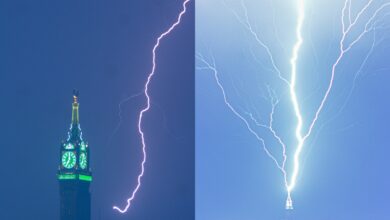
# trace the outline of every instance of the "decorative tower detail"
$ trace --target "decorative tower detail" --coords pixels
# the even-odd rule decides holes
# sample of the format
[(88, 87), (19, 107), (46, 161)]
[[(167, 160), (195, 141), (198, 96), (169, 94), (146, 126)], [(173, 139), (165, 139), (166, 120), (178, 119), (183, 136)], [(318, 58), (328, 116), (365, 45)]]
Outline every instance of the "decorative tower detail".
[(57, 176), (59, 181), (60, 191), (60, 220), (90, 220), (91, 201), (90, 188), (90, 183), (92, 180), (92, 176), (89, 164), (89, 148), (87, 143), (83, 140), (79, 120), (79, 104), (78, 100), (79, 96), (78, 91), (74, 90), (73, 94), (72, 115), (72, 120), (67, 140), (62, 143), (60, 149), (60, 164)]

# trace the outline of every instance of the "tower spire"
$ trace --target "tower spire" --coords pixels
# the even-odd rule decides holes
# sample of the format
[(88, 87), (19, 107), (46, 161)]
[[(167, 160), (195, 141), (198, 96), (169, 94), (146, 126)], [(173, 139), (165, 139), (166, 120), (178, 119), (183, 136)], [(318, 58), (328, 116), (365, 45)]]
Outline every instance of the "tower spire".
[(79, 102), (78, 104), (79, 91), (75, 89), (73, 91), (73, 96), (72, 113), (72, 124), (79, 124)]

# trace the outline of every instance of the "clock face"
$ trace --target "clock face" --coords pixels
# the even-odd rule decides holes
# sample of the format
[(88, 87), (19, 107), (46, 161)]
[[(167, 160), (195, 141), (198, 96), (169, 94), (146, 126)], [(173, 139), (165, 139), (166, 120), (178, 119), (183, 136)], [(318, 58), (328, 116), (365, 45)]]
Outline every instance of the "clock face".
[(62, 164), (65, 168), (69, 169), (74, 167), (76, 163), (76, 157), (75, 153), (71, 151), (66, 151), (68, 152), (64, 152), (62, 156)]
[(79, 162), (81, 169), (85, 169), (87, 166), (87, 157), (86, 153), (81, 153), (79, 157)]

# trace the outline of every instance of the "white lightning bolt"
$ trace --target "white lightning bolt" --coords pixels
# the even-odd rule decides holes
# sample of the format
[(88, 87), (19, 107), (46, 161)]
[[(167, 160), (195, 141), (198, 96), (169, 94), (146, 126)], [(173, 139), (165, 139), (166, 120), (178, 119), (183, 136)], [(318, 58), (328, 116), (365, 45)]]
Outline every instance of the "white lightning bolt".
[[(289, 94), (297, 123), (295, 127), (295, 137), (297, 142), (294, 148), (291, 178), (287, 180), (287, 173), (285, 166), (287, 158), (286, 151), (286, 145), (273, 127), (274, 121), (274, 113), (279, 101), (269, 87), (267, 86), (272, 108), (269, 117), (269, 124), (260, 123), (250, 112), (245, 112), (257, 126), (267, 129), (282, 148), (283, 159), (281, 163), (276, 159), (265, 145), (265, 141), (251, 126), (247, 119), (236, 110), (228, 100), (227, 95), (219, 77), (214, 58), (212, 56), (212, 62), (208, 62), (201, 54), (197, 53), (197, 58), (204, 66), (197, 68), (203, 70), (211, 70), (214, 74), (216, 82), (223, 95), (224, 101), (228, 107), (240, 120), (244, 122), (249, 132), (253, 134), (262, 145), (266, 153), (274, 162), (283, 175), (287, 192), (286, 209), (293, 209), (291, 194), (296, 185), (297, 180), (300, 170), (300, 157), (306, 141), (310, 136), (327, 101), (332, 90), (336, 73), (336, 69), (346, 53), (350, 51), (368, 32), (375, 30), (377, 22), (374, 22), (381, 11), (390, 5), (390, 2), (381, 4), (368, 18), (363, 25), (364, 29), (358, 32), (356, 36), (351, 36), (353, 30), (356, 35), (354, 28), (362, 20), (363, 14), (367, 13), (372, 4), (373, 0), (369, 0), (358, 12), (354, 18), (351, 13), (352, 0), (345, 0), (341, 15), (342, 36), (339, 42), (339, 53), (336, 60), (331, 67), (330, 79), (326, 90), (314, 115), (313, 119), (307, 120), (308, 124), (308, 129), (303, 129), (304, 119), (301, 111), (299, 101), (296, 90), (297, 82), (299, 53), (304, 41), (302, 31), (305, 19), (305, 4), (304, 0), (296, 0), (297, 18), (297, 24), (295, 30), (296, 41), (293, 46), (290, 60), (291, 72), (290, 82), (284, 77), (275, 62), (269, 46), (264, 43), (259, 36), (253, 29), (249, 19), (248, 12), (243, 0), (240, 1), (244, 12), (244, 18), (240, 17), (237, 12), (229, 8), (232, 12), (240, 24), (250, 33), (257, 43), (260, 46), (265, 50), (273, 70), (277, 75), (289, 88)], [(375, 34), (374, 41), (370, 49), (358, 71), (354, 76), (353, 87), (357, 77), (373, 50), (375, 43)], [(349, 43), (345, 41), (349, 35)]]
[(302, 135), (302, 129), (303, 121), (295, 89), (296, 84), (297, 70), (297, 66), (298, 54), (301, 47), (303, 43), (302, 30), (304, 19), (304, 0), (298, 0), (298, 6), (297, 4), (298, 12), (298, 22), (296, 32), (297, 41), (294, 46), (292, 56), (290, 60), (291, 68), (291, 72), (290, 91), (291, 99), (296, 117), (298, 122), (295, 131), (295, 135), (298, 142), (296, 150), (294, 154), (294, 167), (292, 175), (290, 181), (287, 186), (287, 193), (288, 193), (286, 205), (286, 209), (292, 209), (291, 192), (294, 187), (296, 183), (296, 179), (299, 171), (299, 157), (303, 147), (304, 141), (305, 141)]
[[(298, 0), (298, 22), (296, 30), (297, 36), (297, 41), (294, 47), (291, 61), (292, 71), (292, 77), (290, 87), (291, 98), (298, 121), (296, 129), (296, 137), (298, 142), (296, 150), (294, 154), (294, 166), (292, 175), (289, 184), (287, 188), (288, 194), (286, 205), (288, 209), (292, 208), (291, 192), (295, 186), (300, 167), (299, 158), (306, 140), (311, 134), (313, 129), (333, 87), (335, 76), (336, 68), (344, 56), (356, 43), (360, 41), (363, 36), (374, 28), (373, 26), (369, 26), (381, 10), (390, 5), (390, 2), (384, 4), (380, 6), (368, 20), (365, 25), (363, 30), (348, 46), (344, 46), (346, 37), (351, 31), (351, 30), (356, 24), (361, 16), (369, 7), (374, 0), (371, 0), (361, 9), (353, 20), (351, 18), (351, 0), (346, 0), (342, 12), (341, 20), (342, 26), (342, 37), (340, 41), (340, 52), (336, 62), (332, 65), (331, 78), (326, 91), (317, 110), (316, 110), (314, 118), (311, 122), (307, 132), (303, 136), (302, 131), (302, 126), (303, 122), (299, 107), (295, 90), (295, 83), (297, 71), (296, 70), (296, 64), (298, 57), (298, 52), (303, 42), (302, 35), (302, 26), (304, 19), (304, 4), (303, 0)], [(347, 8), (348, 6), (348, 18), (349, 24), (347, 28), (344, 21)]]

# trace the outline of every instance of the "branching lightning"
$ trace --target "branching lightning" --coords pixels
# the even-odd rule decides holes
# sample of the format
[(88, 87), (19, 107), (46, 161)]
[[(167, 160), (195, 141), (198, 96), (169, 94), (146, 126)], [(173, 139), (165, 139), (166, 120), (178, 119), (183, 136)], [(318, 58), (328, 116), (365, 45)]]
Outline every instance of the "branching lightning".
[(250, 124), (245, 117), (244, 117), (233, 107), (228, 99), (227, 95), (218, 75), (218, 70), (217, 70), (214, 58), (212, 58), (212, 63), (210, 63), (204, 59), (204, 58), (201, 54), (197, 54), (196, 56), (205, 66), (200, 68), (203, 69), (207, 69), (211, 70), (214, 74), (214, 77), (220, 90), (221, 90), (223, 97), (225, 103), (228, 107), (237, 117), (243, 121), (247, 128), (256, 138), (262, 144), (263, 148), (266, 153), (274, 162), (279, 169), (284, 173), (285, 173), (285, 171), (278, 161), (272, 154), (268, 149), (266, 146), (264, 139), (262, 138), (255, 132)]
[[(255, 131), (250, 122), (232, 105), (228, 99), (226, 91), (221, 81), (216, 67), (215, 58), (211, 56), (212, 62), (208, 62), (202, 54), (198, 53), (196, 57), (202, 65), (198, 69), (207, 69), (214, 73), (214, 77), (218, 86), (222, 93), (224, 101), (227, 106), (246, 126), (249, 132), (255, 136), (262, 146), (267, 155), (273, 160), (277, 167), (283, 174), (285, 186), (287, 191), (286, 209), (293, 209), (291, 194), (296, 185), (298, 176), (300, 171), (300, 157), (306, 141), (310, 137), (323, 109), (328, 100), (334, 84), (337, 68), (344, 57), (367, 33), (374, 31), (374, 40), (368, 53), (359, 68), (353, 79), (353, 88), (357, 77), (373, 50), (375, 45), (375, 30), (377, 26), (378, 18), (379, 13), (389, 6), (390, 2), (383, 3), (370, 14), (369, 10), (372, 6), (373, 0), (369, 0), (357, 13), (356, 16), (352, 16), (352, 0), (345, 0), (341, 13), (341, 20), (342, 34), (339, 42), (339, 50), (337, 58), (331, 67), (330, 75), (330, 79), (324, 94), (319, 101), (319, 105), (314, 112), (314, 117), (310, 120), (305, 119), (301, 111), (299, 99), (296, 90), (297, 84), (299, 53), (301, 48), (304, 43), (304, 38), (302, 32), (305, 22), (305, 4), (304, 0), (296, 0), (297, 16), (297, 22), (295, 30), (296, 41), (292, 48), (292, 54), (290, 60), (291, 71), (290, 81), (285, 78), (277, 66), (269, 46), (265, 44), (258, 33), (253, 29), (249, 19), (247, 8), (243, 0), (240, 1), (244, 12), (244, 17), (240, 17), (238, 13), (230, 8), (235, 17), (238, 21), (250, 34), (259, 46), (263, 48), (268, 56), (267, 58), (278, 78), (288, 86), (289, 96), (296, 119), (295, 134), (296, 143), (292, 147), (293, 151), (292, 170), (291, 175), (285, 168), (287, 158), (286, 151), (287, 146), (280, 136), (273, 127), (275, 109), (280, 101), (267, 85), (271, 106), (271, 110), (269, 114), (269, 124), (260, 123), (250, 112), (244, 112), (254, 124), (269, 131), (277, 142), (282, 148), (282, 160), (280, 163), (266, 145), (266, 141), (259, 133)], [(361, 31), (355, 27), (361, 24), (363, 22), (363, 27)], [(369, 17), (364, 22), (363, 19), (365, 15)], [(306, 123), (308, 125), (307, 129), (303, 128)], [(389, 14), (385, 14), (385, 17)]]
[(120, 127), (122, 123), (122, 105), (128, 102), (132, 99), (136, 97), (140, 96), (144, 93), (142, 92), (140, 92), (133, 95), (129, 96), (122, 100), (121, 101), (118, 106), (119, 111), (118, 114), (119, 120), (116, 126), (113, 131), (108, 140), (108, 144), (110, 144), (112, 139)]
[(131, 195), (127, 200), (126, 206), (122, 209), (116, 206), (113, 206), (113, 209), (118, 211), (121, 213), (126, 213), (135, 197), (141, 185), (141, 180), (144, 174), (145, 169), (145, 165), (147, 157), (146, 150), (146, 145), (145, 141), (144, 132), (142, 129), (142, 123), (144, 114), (149, 111), (151, 104), (150, 105), (149, 85), (152, 79), (155, 74), (156, 64), (156, 52), (160, 45), (160, 42), (175, 29), (175, 27), (179, 25), (183, 16), (187, 10), (187, 5), (191, 0), (185, 0), (182, 5), (182, 9), (178, 16), (176, 21), (164, 32), (158, 37), (152, 51), (152, 70), (148, 75), (146, 83), (144, 87), (144, 94), (146, 98), (146, 106), (139, 112), (138, 123), (138, 131), (141, 138), (142, 146), (143, 159), (141, 165), (141, 171), (137, 179), (137, 184)]
[[(306, 140), (310, 135), (328, 98), (333, 86), (337, 67), (344, 56), (356, 43), (360, 41), (365, 34), (372, 30), (376, 26), (369, 26), (381, 10), (390, 5), (390, 3), (385, 3), (378, 8), (365, 24), (364, 29), (350, 44), (345, 45), (345, 41), (347, 36), (358, 21), (361, 16), (369, 7), (374, 0), (371, 0), (361, 9), (353, 20), (351, 18), (351, 7), (352, 3), (351, 0), (346, 0), (342, 12), (341, 20), (342, 26), (342, 37), (340, 41), (340, 50), (338, 58), (332, 66), (331, 74), (331, 78), (326, 91), (317, 110), (316, 110), (314, 118), (310, 124), (307, 132), (302, 136), (302, 122), (303, 124), (302, 116), (300, 112), (295, 91), (295, 80), (297, 72), (296, 69), (296, 64), (299, 47), (301, 46), (303, 41), (301, 32), (304, 15), (304, 5), (303, 0), (298, 0), (298, 15), (297, 36), (298, 40), (294, 47), (291, 61), (292, 69), (292, 77), (290, 89), (291, 98), (298, 121), (296, 129), (296, 136), (298, 143), (294, 156), (294, 166), (292, 175), (287, 189), (288, 195), (287, 203), (291, 203), (291, 206), (286, 208), (292, 208), (292, 204), (290, 195), (296, 184), (296, 180), (299, 172), (299, 157), (302, 151), (303, 146)], [(347, 6), (348, 8), (347, 17), (349, 24), (346, 28), (345, 22)]]
[(244, 2), (244, 0), (241, 0), (241, 5), (244, 11), (245, 17), (246, 18), (241, 18), (233, 9), (232, 12), (236, 18), (250, 33), (254, 38), (259, 45), (265, 50), (268, 56), (272, 66), (274, 70), (278, 75), (279, 79), (283, 81), (284, 83), (289, 84), (288, 79), (284, 78), (280, 70), (277, 66), (274, 59), (273, 54), (272, 54), (270, 49), (260, 38), (253, 28), (249, 20), (248, 11), (248, 10)]

